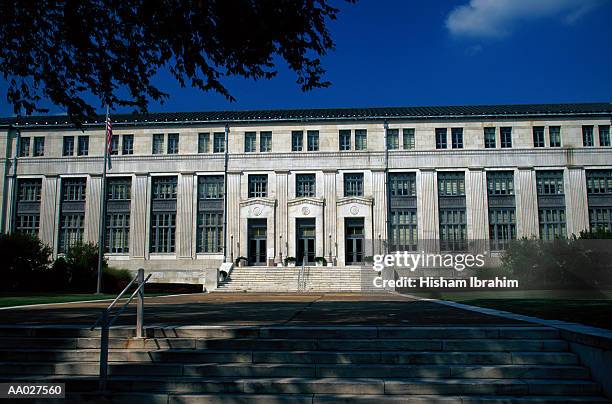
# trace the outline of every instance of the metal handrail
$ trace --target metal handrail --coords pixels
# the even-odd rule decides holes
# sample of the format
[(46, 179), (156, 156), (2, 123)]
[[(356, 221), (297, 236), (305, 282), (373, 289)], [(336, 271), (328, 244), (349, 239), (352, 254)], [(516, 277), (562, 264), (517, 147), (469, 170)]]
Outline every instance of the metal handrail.
[[(103, 309), (101, 314), (90, 329), (92, 332), (97, 326), (101, 326), (100, 359), (99, 363), (100, 367), (99, 374), (99, 391), (106, 391), (108, 369), (109, 330), (109, 329), (130, 304), (136, 295), (138, 295), (137, 310), (136, 338), (144, 338), (144, 286), (151, 276), (151, 273), (144, 279), (144, 268), (139, 268), (137, 274), (107, 308)], [(125, 293), (136, 281), (139, 285), (126, 302), (113, 314), (112, 318), (109, 317), (112, 309)]]

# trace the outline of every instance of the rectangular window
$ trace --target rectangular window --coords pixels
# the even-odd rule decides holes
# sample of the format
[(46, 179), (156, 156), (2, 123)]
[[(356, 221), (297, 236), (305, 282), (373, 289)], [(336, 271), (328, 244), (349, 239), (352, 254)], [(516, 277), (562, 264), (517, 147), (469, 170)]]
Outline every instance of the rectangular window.
[[(359, 129), (355, 130), (355, 150), (367, 150), (367, 130), (363, 129)], [(350, 130), (349, 133), (349, 149), (347, 150), (350, 150)]]
[(61, 215), (60, 224), (60, 231), (59, 244), (58, 248), (60, 253), (66, 253), (68, 249), (76, 244), (82, 243), (84, 231), (84, 213), (72, 213), (74, 214), (65, 213)]
[(352, 150), (351, 149), (351, 131), (349, 130), (340, 130), (339, 133), (339, 150), (344, 151)]
[(440, 230), (440, 245), (441, 251), (463, 251), (467, 249), (467, 228), (466, 213), (465, 209), (456, 209), (442, 208), (439, 210)]
[(244, 151), (245, 153), (256, 152), (256, 132), (245, 132), (244, 145)]
[(416, 196), (416, 175), (413, 173), (389, 173), (389, 179), (390, 193), (392, 197), (398, 197), (407, 196), (412, 197)]
[(34, 137), (33, 154), (36, 157), (44, 156), (45, 148), (45, 138), (43, 137)]
[(587, 147), (591, 147), (594, 146), (593, 130), (593, 126), (592, 125), (588, 125), (586, 126), (582, 126), (583, 144), (583, 146)]
[(485, 148), (496, 148), (496, 128), (492, 127), (487, 127), (485, 128), (484, 129), (484, 144)]
[(497, 171), (493, 172), (487, 172), (487, 182), (488, 194), (489, 196), (508, 195), (514, 195), (514, 185), (513, 187), (514, 173), (511, 171)]
[(65, 156), (73, 156), (74, 154), (74, 136), (64, 136), (63, 139), (63, 148), (62, 155)]
[(111, 155), (118, 155), (119, 153), (119, 135), (113, 135), (111, 139), (111, 143), (110, 152)]
[(177, 200), (177, 176), (161, 176), (159, 177), (152, 177), (152, 200)]
[(221, 132), (215, 132), (213, 135), (213, 153), (224, 153), (225, 151), (225, 133)]
[(248, 175), (248, 198), (261, 197), (267, 197), (267, 182), (268, 176), (264, 174), (265, 175), (256, 174), (258, 175)]
[(607, 231), (612, 231), (611, 218), (612, 220), (612, 170), (586, 170), (587, 193), (589, 206), (589, 219), (590, 227), (592, 231), (602, 230)]
[(447, 147), (447, 129), (445, 128), (436, 128), (435, 130), (436, 144), (436, 149), (446, 149)]
[(199, 176), (199, 182), (198, 193), (199, 191), (198, 199), (222, 199), (224, 196), (224, 176)]
[(388, 150), (395, 150), (399, 149), (399, 130), (397, 129), (387, 129), (387, 146)]
[(407, 129), (403, 129), (403, 149), (407, 150), (411, 149), (415, 149), (415, 129), (411, 128)]
[(539, 224), (540, 238), (544, 240), (553, 240), (567, 237), (566, 226), (566, 216), (564, 208), (539, 208)]
[(510, 127), (503, 127), (501, 128), (500, 129), (500, 144), (501, 148), (512, 148), (512, 128)]
[(465, 196), (465, 177), (463, 172), (439, 172), (438, 175), (438, 195), (443, 197), (448, 196)]
[(39, 179), (17, 179), (17, 199), (15, 219), (15, 232), (37, 236), (39, 231), (40, 223), (40, 211), (41, 189), (42, 181)]
[(272, 132), (268, 131), (264, 131), (266, 132), (260, 132), (260, 152), (271, 152), (272, 150)]
[(209, 153), (210, 148), (209, 143), (210, 145), (210, 134), (208, 133), (199, 133), (198, 136), (198, 153), (202, 154), (203, 153)]
[(549, 133), (550, 147), (561, 147), (561, 140), (560, 127), (558, 126), (553, 126), (549, 127)]
[(86, 156), (88, 155), (89, 147), (89, 136), (78, 136), (78, 156)]
[(610, 126), (608, 125), (599, 125), (598, 130), (599, 128), (599, 134), (600, 146), (609, 146), (611, 145), (610, 136)]
[(30, 151), (30, 138), (28, 137), (21, 137), (19, 141), (20, 144), (19, 157), (29, 157)]
[(452, 128), (451, 130), (452, 144), (452, 148), (455, 149), (459, 149), (463, 148), (463, 128)]
[(162, 154), (164, 150), (164, 135), (162, 134), (153, 134), (152, 154)]
[(587, 192), (589, 195), (610, 194), (612, 195), (612, 170), (586, 170)]
[(537, 127), (533, 127), (533, 146), (537, 148), (541, 148), (545, 147), (544, 127), (539, 126)]
[(307, 150), (310, 151), (319, 151), (319, 131), (313, 130), (311, 131), (307, 131)]
[(129, 241), (130, 219), (130, 213), (108, 213), (106, 216), (106, 236), (105, 240), (107, 253), (126, 254), (129, 252)]
[(344, 197), (359, 196), (363, 196), (364, 190), (364, 173), (344, 173)]
[(303, 131), (292, 131), (292, 151), (302, 151), (303, 149)]
[(86, 178), (63, 178), (62, 181), (62, 201), (69, 202), (82, 201), (86, 200)]
[(40, 214), (22, 214), (18, 213), (16, 217), (15, 226), (15, 232), (23, 234), (28, 234), (34, 236), (38, 236), (40, 225)]
[(175, 133), (170, 133), (172, 134), (168, 134), (167, 150), (167, 154), (178, 154), (179, 152), (179, 134)]
[(316, 193), (316, 178), (315, 174), (296, 174), (296, 197), (315, 197)]
[(390, 212), (391, 229), (390, 242), (390, 251), (415, 251), (417, 247), (417, 212), (413, 209), (397, 209)]
[(536, 177), (536, 182), (538, 195), (564, 195), (564, 188), (563, 171), (538, 171)]
[(198, 213), (197, 253), (218, 253), (222, 252), (223, 246), (222, 240), (223, 238), (223, 211), (204, 211)]
[(516, 239), (516, 225), (515, 208), (489, 208), (489, 237), (491, 241), (491, 248), (495, 251), (500, 251), (506, 249), (510, 241)]
[(17, 197), (19, 202), (36, 202), (41, 200), (41, 180), (37, 179), (18, 179), (18, 193)]
[(134, 152), (134, 136), (131, 134), (127, 134), (122, 136), (122, 154), (125, 155), (132, 155)]
[(107, 180), (107, 200), (112, 201), (125, 201), (131, 199), (131, 178), (116, 178), (114, 177)]
[(612, 207), (594, 207), (589, 209), (589, 221), (591, 230), (596, 231), (603, 231), (612, 232)]
[(176, 212), (153, 212), (151, 216), (151, 253), (173, 253), (175, 250), (176, 224)]

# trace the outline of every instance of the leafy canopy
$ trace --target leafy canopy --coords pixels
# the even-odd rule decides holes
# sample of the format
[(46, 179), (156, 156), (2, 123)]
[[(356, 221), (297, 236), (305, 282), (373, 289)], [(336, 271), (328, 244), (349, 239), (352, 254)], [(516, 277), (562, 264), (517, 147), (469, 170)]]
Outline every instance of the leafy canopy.
[(163, 101), (169, 96), (151, 82), (159, 68), (167, 68), (181, 86), (191, 85), (204, 91), (218, 92), (233, 102), (233, 97), (223, 83), (223, 79), (231, 75), (257, 80), (276, 76), (275, 58), (282, 58), (297, 75), (297, 83), (303, 91), (328, 86), (320, 58), (334, 47), (326, 23), (336, 18), (339, 10), (329, 4), (330, 0), (79, 0), (51, 1), (7, 0), (0, 4), (0, 71), (8, 82), (7, 98), (16, 114), (48, 111), (39, 105), (43, 97), (65, 109), (72, 120), (78, 123), (95, 116), (95, 108), (85, 100), (90, 93), (112, 108), (117, 106), (132, 107), (138, 112), (146, 113), (149, 100)]

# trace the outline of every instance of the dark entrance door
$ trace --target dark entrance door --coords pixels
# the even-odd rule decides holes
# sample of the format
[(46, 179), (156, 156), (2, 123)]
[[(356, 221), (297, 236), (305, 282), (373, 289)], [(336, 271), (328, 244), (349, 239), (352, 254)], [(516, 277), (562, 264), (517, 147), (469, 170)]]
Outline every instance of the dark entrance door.
[(267, 219), (248, 219), (248, 261), (249, 265), (266, 265), (267, 245)]
[(348, 265), (362, 263), (364, 256), (364, 218), (347, 218), (345, 222), (345, 263)]
[(304, 263), (306, 265), (314, 263), (315, 253), (315, 241), (316, 237), (315, 222), (315, 218), (298, 218), (296, 221), (296, 239), (297, 249), (296, 247), (297, 254), (296, 259), (298, 264)]

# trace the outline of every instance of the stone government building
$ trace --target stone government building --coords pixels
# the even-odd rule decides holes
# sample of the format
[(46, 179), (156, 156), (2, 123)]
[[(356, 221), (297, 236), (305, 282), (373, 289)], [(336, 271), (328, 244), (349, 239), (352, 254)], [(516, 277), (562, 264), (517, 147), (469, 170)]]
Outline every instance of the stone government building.
[[(488, 240), (490, 251), (500, 251), (508, 240), (522, 237), (563, 238), (589, 228), (612, 229), (612, 151), (610, 135), (612, 103), (581, 104), (329, 109), (168, 113), (154, 113), (144, 116), (114, 115), (112, 170), (108, 171), (106, 237), (109, 264), (134, 270), (142, 266), (163, 281), (196, 281), (204, 268), (218, 268), (224, 259), (224, 224), (226, 220), (227, 260), (245, 256), (250, 265), (274, 265), (289, 256), (311, 263), (321, 256), (338, 266), (360, 264), (366, 256), (379, 252), (388, 239), (391, 250), (420, 249), (419, 241), (434, 240), (433, 249), (444, 251), (464, 250), (470, 240)], [(20, 231), (38, 235), (58, 255), (76, 240), (97, 242), (102, 184), (101, 175), (105, 134), (104, 119), (85, 123), (83, 131), (75, 129), (64, 116), (0, 118), (2, 232)]]

